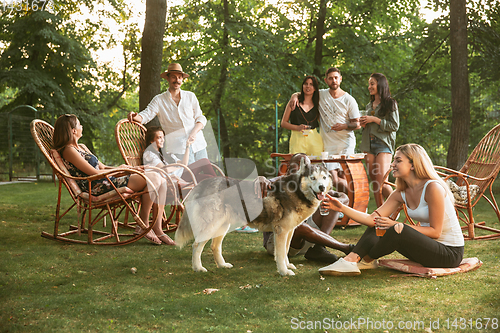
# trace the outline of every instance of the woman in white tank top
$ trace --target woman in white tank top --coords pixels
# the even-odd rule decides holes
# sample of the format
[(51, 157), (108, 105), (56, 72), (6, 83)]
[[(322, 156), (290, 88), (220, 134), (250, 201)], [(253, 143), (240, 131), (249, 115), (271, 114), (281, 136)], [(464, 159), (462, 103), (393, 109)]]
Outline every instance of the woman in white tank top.
[[(389, 197), (385, 203), (371, 214), (366, 214), (355, 210), (330, 197), (323, 205), (330, 209), (342, 212), (359, 223), (369, 226), (350, 254), (334, 263), (319, 270), (321, 274), (330, 275), (357, 275), (361, 273), (359, 269), (369, 269), (378, 267), (377, 259), (396, 251), (411, 260), (427, 267), (441, 267), (446, 268), (457, 267), (463, 258), (464, 248), (464, 239), (454, 207), (453, 196), (447, 186), (435, 171), (432, 162), (424, 149), (416, 144), (407, 144), (401, 146), (397, 149), (391, 166), (393, 175), (396, 179), (396, 189)], [(420, 223), (416, 225), (403, 224), (388, 218), (402, 203), (406, 204), (409, 216)], [(385, 234), (380, 237), (376, 235), (375, 227), (386, 230)]]

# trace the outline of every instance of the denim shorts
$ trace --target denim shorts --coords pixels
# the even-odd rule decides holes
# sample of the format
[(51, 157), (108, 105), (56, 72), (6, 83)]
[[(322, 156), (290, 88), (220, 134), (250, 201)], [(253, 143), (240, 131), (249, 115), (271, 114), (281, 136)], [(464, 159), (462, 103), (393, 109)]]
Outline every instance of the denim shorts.
[(370, 135), (370, 152), (368, 153), (375, 155), (375, 156), (381, 153), (387, 153), (392, 154), (392, 153), (389, 147), (381, 140), (375, 136), (374, 135)]

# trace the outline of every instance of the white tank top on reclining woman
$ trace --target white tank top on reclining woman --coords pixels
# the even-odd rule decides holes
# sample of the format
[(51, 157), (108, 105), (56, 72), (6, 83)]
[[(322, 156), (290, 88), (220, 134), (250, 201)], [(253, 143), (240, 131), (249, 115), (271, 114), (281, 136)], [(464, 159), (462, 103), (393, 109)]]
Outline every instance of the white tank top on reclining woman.
[[(464, 239), (453, 203), (451, 201), (447, 196), (445, 199), (445, 205), (444, 218), (441, 235), (436, 241), (448, 246), (458, 247), (460, 246), (464, 246)], [(410, 209), (406, 201), (405, 192), (401, 192), (402, 198), (407, 207), (408, 214), (413, 220), (418, 221), (422, 227), (430, 227), (429, 218), (429, 209), (428, 204), (425, 200), (425, 194), (427, 186), (430, 182), (435, 182), (435, 180), (430, 180), (425, 183), (421, 196), (419, 204), (416, 209)]]

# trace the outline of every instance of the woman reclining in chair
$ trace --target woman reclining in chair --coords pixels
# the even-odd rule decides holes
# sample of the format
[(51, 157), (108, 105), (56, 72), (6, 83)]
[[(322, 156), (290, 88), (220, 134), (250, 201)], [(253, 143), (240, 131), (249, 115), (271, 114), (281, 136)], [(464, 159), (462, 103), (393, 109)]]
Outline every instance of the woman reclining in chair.
[[(78, 144), (78, 140), (82, 137), (83, 127), (77, 117), (71, 114), (66, 114), (59, 117), (56, 121), (54, 129), (53, 141), (54, 149), (58, 150), (70, 174), (75, 177), (86, 177), (97, 174), (102, 170), (106, 169), (108, 170), (114, 168), (106, 166), (99, 161), (96, 156), (89, 152), (86, 146), (82, 144)], [(139, 175), (133, 174), (117, 178), (110, 177), (111, 182), (118, 188), (123, 187), (127, 187), (136, 192), (144, 190), (147, 186), (146, 181)], [(98, 196), (115, 189), (106, 178), (91, 181), (91, 195)], [(153, 202), (148, 192), (141, 196), (141, 207), (139, 216), (148, 227), (149, 215)], [(160, 244), (163, 242), (151, 231), (144, 236), (155, 244)], [(88, 181), (84, 180), (75, 180), (83, 192), (88, 190)], [(158, 227), (156, 224), (153, 229), (157, 232)], [(123, 165), (124, 168), (130, 168), (129, 166)], [(159, 227), (161, 232), (161, 224)]]
[[(342, 212), (346, 215), (358, 222), (369, 226), (350, 254), (334, 263), (319, 270), (321, 274), (330, 275), (360, 275), (360, 269), (370, 269), (378, 267), (376, 259), (396, 251), (409, 259), (426, 267), (454, 268), (460, 265), (464, 252), (464, 239), (453, 204), (453, 196), (448, 187), (435, 171), (432, 162), (424, 149), (416, 144), (406, 144), (398, 148), (395, 153), (394, 160), (391, 165), (393, 174), (396, 179), (396, 189), (382, 205), (370, 215), (352, 209), (344, 205), (334, 198), (327, 195), (329, 200), (322, 204), (330, 209)], [(421, 223), (417, 225), (412, 225), (400, 223), (387, 217), (397, 209), (403, 202), (407, 207), (409, 216)], [(386, 231), (384, 235), (378, 237), (375, 227)]]

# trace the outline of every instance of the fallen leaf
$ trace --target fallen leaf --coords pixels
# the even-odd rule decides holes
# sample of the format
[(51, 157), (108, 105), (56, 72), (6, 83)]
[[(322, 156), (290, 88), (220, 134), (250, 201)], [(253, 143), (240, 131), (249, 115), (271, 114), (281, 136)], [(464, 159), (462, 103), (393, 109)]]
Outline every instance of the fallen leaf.
[(207, 288), (203, 290), (203, 293), (208, 295), (213, 293), (219, 291), (219, 289), (209, 288)]
[(244, 286), (242, 286), (238, 287), (242, 290), (245, 289), (249, 289), (253, 287), (249, 284), (248, 284)]
[(322, 276), (320, 276), (320, 280), (324, 280), (326, 279)]

